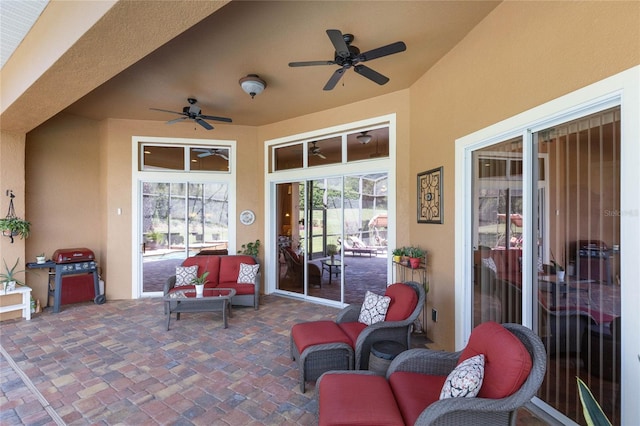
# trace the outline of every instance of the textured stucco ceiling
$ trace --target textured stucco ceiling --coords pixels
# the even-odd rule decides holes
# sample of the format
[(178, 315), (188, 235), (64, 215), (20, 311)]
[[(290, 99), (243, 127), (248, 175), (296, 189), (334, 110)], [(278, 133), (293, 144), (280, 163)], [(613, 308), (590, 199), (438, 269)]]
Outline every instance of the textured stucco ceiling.
[[(408, 88), (451, 49), (500, 3), (495, 1), (231, 1), (197, 23), (99, 85), (68, 103), (66, 112), (98, 120), (116, 118), (163, 121), (177, 117), (148, 109), (153, 108), (181, 111), (189, 96), (197, 98), (204, 114), (231, 117), (236, 125), (262, 125), (332, 108)], [(154, 34), (177, 18), (172, 15), (153, 14), (154, 9), (173, 2), (144, 2), (149, 18), (118, 13), (118, 19), (103, 19), (87, 33), (98, 49), (90, 60), (98, 70), (134, 50), (139, 43), (154, 38)], [(354, 45), (365, 51), (402, 40), (408, 45), (405, 52), (369, 61), (365, 64), (390, 78), (390, 82), (381, 87), (349, 69), (334, 90), (324, 92), (322, 88), (337, 66), (289, 68), (290, 61), (333, 60), (334, 49), (326, 33), (326, 29), (338, 29), (355, 35)], [(267, 89), (253, 100), (241, 90), (237, 80), (250, 73), (257, 74), (267, 82)], [(108, 13), (107, 18), (127, 8), (120, 5)], [(69, 78), (73, 77), (73, 62), (65, 66), (71, 71)], [(141, 2), (124, 3), (131, 9)], [(61, 96), (65, 95), (64, 88), (57, 84)], [(48, 99), (54, 99), (57, 93), (49, 92)], [(37, 104), (35, 97), (28, 104)], [(125, 41), (118, 35), (127, 34)], [(60, 68), (55, 75), (65, 72)]]

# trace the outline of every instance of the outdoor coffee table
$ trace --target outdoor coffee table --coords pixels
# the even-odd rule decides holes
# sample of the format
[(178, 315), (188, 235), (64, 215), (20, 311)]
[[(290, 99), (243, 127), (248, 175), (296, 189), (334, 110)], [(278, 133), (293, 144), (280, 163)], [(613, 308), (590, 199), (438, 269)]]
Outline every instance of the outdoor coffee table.
[(197, 296), (195, 289), (176, 290), (166, 295), (163, 299), (165, 303), (167, 315), (167, 330), (169, 330), (171, 314), (176, 312), (176, 320), (180, 320), (180, 314), (184, 312), (222, 312), (224, 328), (228, 327), (227, 316), (227, 312), (231, 317), (231, 299), (236, 293), (235, 289), (222, 288), (208, 289), (205, 288), (202, 296)]

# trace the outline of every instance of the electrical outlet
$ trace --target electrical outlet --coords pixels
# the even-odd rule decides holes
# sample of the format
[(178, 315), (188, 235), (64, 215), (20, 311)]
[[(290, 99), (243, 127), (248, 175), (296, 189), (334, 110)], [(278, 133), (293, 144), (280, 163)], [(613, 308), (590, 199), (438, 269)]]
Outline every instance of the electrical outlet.
[(432, 308), (432, 320), (433, 322), (437, 322), (437, 310)]

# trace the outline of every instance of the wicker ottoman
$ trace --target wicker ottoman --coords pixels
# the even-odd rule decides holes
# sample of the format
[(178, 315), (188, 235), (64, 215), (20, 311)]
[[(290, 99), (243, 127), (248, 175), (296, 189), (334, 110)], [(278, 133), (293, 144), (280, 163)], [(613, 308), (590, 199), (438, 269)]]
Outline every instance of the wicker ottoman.
[(370, 351), (369, 364), (369, 370), (383, 376), (386, 375), (387, 370), (393, 359), (399, 354), (407, 349), (406, 346), (398, 342), (392, 341), (378, 341), (373, 344)]
[(334, 321), (316, 321), (297, 324), (292, 327), (290, 347), (292, 359), (297, 361), (299, 369), (301, 392), (305, 393), (305, 381), (316, 381), (324, 373), (331, 370), (353, 370), (354, 360), (354, 352), (349, 338)]

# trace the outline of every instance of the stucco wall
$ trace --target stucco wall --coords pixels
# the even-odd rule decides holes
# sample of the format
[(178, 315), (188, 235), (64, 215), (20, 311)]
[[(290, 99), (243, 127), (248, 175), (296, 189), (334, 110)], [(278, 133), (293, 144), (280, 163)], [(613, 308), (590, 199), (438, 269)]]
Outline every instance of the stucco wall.
[[(445, 221), (444, 225), (418, 224), (410, 217), (411, 244), (421, 244), (429, 250), (430, 255), (429, 336), (446, 350), (454, 348), (454, 224), (454, 147), (455, 139), (619, 72), (640, 63), (640, 2), (505, 2), (499, 6), (452, 51), (411, 87), (411, 145), (409, 186), (414, 194), (416, 185), (414, 177), (419, 172), (444, 165), (444, 197)], [(431, 323), (430, 307), (438, 309), (438, 324)]]

